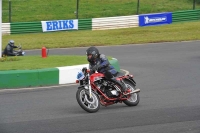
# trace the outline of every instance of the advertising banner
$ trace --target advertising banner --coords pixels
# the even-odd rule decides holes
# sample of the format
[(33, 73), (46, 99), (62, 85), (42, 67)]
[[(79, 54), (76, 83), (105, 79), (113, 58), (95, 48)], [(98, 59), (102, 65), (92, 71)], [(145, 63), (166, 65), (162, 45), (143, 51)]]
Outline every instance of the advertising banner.
[(51, 21), (41, 21), (42, 25), (43, 32), (55, 31), (68, 30), (78, 30), (78, 20), (55, 20)]
[(139, 26), (149, 26), (156, 25), (167, 24), (171, 24), (172, 22), (172, 13), (168, 12), (169, 13), (164, 13), (148, 14), (143, 14), (139, 15)]

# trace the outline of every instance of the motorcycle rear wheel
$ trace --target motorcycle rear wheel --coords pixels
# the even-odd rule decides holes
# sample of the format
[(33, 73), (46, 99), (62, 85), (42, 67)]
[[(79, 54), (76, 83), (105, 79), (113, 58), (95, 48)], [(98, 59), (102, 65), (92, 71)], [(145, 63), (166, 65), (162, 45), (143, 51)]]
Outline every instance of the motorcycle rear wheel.
[(92, 113), (97, 112), (100, 108), (100, 101), (98, 95), (93, 92), (91, 92), (91, 96), (92, 95), (90, 99), (88, 92), (89, 94), (88, 90), (83, 89), (85, 88), (81, 88), (77, 90), (76, 94), (76, 98), (78, 103), (81, 107), (81, 108), (90, 113)]
[[(140, 98), (139, 93), (132, 93), (134, 94), (127, 95), (128, 99), (124, 101), (123, 102), (128, 106), (137, 106), (140, 100)], [(136, 85), (134, 85), (129, 81), (126, 80), (124, 81), (128, 88), (130, 88), (132, 91), (136, 89), (135, 86)]]

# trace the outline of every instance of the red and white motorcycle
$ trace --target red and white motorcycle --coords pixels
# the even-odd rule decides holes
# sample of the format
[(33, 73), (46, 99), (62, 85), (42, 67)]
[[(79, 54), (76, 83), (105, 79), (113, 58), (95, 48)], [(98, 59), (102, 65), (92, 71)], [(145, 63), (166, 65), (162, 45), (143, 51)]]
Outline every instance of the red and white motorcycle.
[(78, 72), (77, 77), (76, 83), (80, 83), (80, 85), (76, 93), (76, 98), (78, 103), (81, 107), (81, 108), (90, 113), (92, 113), (97, 112), (100, 108), (100, 103), (102, 106), (106, 106), (118, 103), (122, 103), (122, 102), (128, 106), (137, 106), (140, 100), (139, 94), (140, 90), (141, 89), (136, 89), (136, 83), (133, 79), (133, 75), (125, 75), (117, 77), (117, 80), (119, 80), (126, 85), (127, 89), (128, 87), (131, 91), (125, 94), (122, 93), (121, 88), (120, 86), (110, 81), (106, 80), (104, 74), (96, 72), (90, 75), (90, 73), (89, 75), (90, 70), (85, 68), (80, 72)]

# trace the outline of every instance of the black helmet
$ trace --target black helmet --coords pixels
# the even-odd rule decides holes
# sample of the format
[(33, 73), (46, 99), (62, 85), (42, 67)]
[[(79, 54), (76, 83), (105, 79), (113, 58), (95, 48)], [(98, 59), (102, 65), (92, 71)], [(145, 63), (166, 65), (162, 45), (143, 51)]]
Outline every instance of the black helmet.
[[(94, 62), (99, 55), (99, 50), (95, 47), (90, 47), (86, 50), (87, 60), (90, 62)], [(89, 59), (88, 55), (92, 55), (91, 59), (90, 57)]]
[(8, 42), (10, 46), (14, 46), (14, 40), (11, 40)]

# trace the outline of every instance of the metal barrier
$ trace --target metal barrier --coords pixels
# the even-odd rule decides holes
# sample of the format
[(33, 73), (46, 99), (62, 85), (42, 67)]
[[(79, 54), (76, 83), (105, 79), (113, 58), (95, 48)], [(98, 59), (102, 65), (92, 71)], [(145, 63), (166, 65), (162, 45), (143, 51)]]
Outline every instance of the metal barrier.
[(24, 22), (10, 23), (11, 27), (11, 34), (15, 34), (26, 33), (35, 33), (42, 32), (42, 26), (40, 21), (38, 22)]
[(138, 15), (132, 15), (130, 16), (125, 16), (113, 17), (97, 18), (93, 18), (92, 21), (92, 30), (101, 30), (112, 29), (127, 28), (134, 27), (138, 27), (139, 23), (138, 25)]
[(191, 21), (200, 20), (200, 10), (188, 10), (184, 11), (177, 11), (172, 13), (172, 22), (176, 22)]
[[(108, 17), (103, 18), (83, 19), (79, 19), (78, 22), (78, 30), (97, 30), (116, 29), (123, 28), (138, 27), (139, 24), (138, 15), (131, 15), (129, 16)], [(3, 34), (11, 34), (30, 33), (36, 33), (43, 32), (42, 29), (42, 25), (40, 21), (38, 22), (28, 22), (8, 23), (3, 23), (2, 26), (3, 31), (2, 29)], [(191, 21), (200, 20), (200, 10), (188, 10), (184, 11), (177, 11), (172, 13), (172, 22), (178, 22)]]
[(2, 34), (10, 34), (10, 23), (2, 23)]

